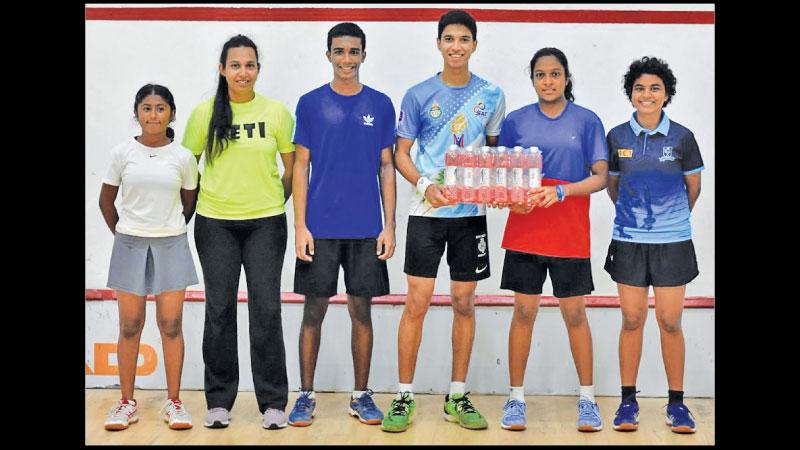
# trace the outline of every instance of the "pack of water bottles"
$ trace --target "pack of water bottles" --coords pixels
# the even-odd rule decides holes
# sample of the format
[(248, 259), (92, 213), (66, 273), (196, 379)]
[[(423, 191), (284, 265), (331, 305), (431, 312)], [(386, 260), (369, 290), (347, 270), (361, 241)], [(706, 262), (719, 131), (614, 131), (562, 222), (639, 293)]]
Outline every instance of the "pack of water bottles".
[(527, 191), (541, 186), (542, 173), (542, 153), (536, 146), (528, 148), (517, 146), (512, 148), (483, 146), (474, 148), (472, 146), (462, 147), (451, 145), (445, 155), (445, 195), (451, 203), (525, 203)]

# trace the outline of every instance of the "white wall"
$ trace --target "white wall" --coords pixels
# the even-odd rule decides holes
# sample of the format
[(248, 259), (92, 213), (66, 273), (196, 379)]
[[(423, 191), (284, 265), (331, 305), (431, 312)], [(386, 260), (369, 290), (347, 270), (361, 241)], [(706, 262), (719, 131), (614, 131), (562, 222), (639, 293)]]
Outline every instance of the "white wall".
[[(176, 134), (180, 140), (191, 109), (216, 91), (217, 62), (223, 43), (238, 32), (249, 36), (258, 44), (263, 68), (256, 84), (256, 91), (283, 102), (293, 112), (300, 95), (332, 79), (332, 70), (324, 56), (327, 32), (335, 22), (228, 22), (86, 21), (86, 159), (85, 176), (86, 288), (104, 288), (113, 237), (108, 231), (97, 206), (101, 180), (109, 162), (109, 152), (113, 145), (139, 132), (132, 110), (134, 95), (142, 85), (152, 82), (170, 87), (177, 104)], [(506, 93), (508, 112), (535, 101), (535, 93), (528, 78), (527, 65), (535, 50), (552, 45), (566, 52), (574, 78), (577, 103), (597, 112), (607, 130), (628, 119), (633, 109), (622, 93), (621, 79), (631, 61), (646, 54), (666, 59), (678, 78), (677, 95), (667, 109), (669, 116), (694, 131), (704, 158), (703, 189), (691, 219), (701, 275), (687, 287), (688, 296), (714, 296), (715, 100), (714, 25), (478, 23), (478, 51), (472, 56), (470, 68), (475, 73), (499, 85)], [(367, 36), (367, 59), (361, 69), (361, 81), (389, 95), (397, 110), (406, 89), (442, 69), (442, 59), (435, 46), (436, 22), (360, 22)], [(591, 209), (594, 295), (616, 295), (615, 286), (602, 267), (612, 228), (613, 207), (604, 191), (593, 195)], [(397, 252), (389, 263), (391, 293), (406, 293), (405, 277), (402, 273), (410, 184), (398, 175)], [(503, 252), (499, 247), (507, 213), (493, 210), (488, 213), (489, 237), (492, 277), (478, 284), (478, 293), (511, 294), (499, 289)], [(560, 9), (713, 10), (713, 5), (469, 5), (469, 8)], [(292, 226), (282, 277), (282, 291), (292, 291), (294, 260)], [(442, 261), (435, 292), (449, 292), (447, 265)], [(425, 7), (459, 7), (455, 5), (418, 5)], [(548, 280), (544, 295), (553, 295)], [(294, 222), (290, 206), (287, 212), (290, 225)], [(239, 289), (246, 290), (243, 274)], [(193, 243), (192, 222), (188, 236)]]

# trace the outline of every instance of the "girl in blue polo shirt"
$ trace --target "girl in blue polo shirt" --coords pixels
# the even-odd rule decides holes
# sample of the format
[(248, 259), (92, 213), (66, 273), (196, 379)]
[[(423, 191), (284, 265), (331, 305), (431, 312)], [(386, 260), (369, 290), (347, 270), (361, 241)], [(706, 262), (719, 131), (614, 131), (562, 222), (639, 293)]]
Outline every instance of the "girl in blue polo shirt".
[(613, 429), (623, 431), (632, 431), (638, 428), (638, 408), (635, 383), (641, 355), (644, 323), (648, 313), (648, 288), (653, 285), (656, 314), (661, 336), (662, 353), (669, 387), (666, 423), (677, 433), (695, 433), (695, 423), (688, 409), (683, 403), (683, 383), (685, 352), (681, 321), (686, 285), (698, 275), (696, 256), (691, 237), (690, 213), (700, 193), (700, 172), (704, 167), (696, 140), (689, 129), (669, 119), (663, 111), (675, 94), (676, 79), (666, 62), (656, 58), (644, 57), (633, 62), (624, 77), (624, 91), (636, 110), (628, 121), (612, 129), (607, 136), (609, 152), (609, 177), (607, 190), (616, 207), (613, 234), (604, 268), (617, 283), (623, 319), (619, 347), (622, 401), (615, 415)]

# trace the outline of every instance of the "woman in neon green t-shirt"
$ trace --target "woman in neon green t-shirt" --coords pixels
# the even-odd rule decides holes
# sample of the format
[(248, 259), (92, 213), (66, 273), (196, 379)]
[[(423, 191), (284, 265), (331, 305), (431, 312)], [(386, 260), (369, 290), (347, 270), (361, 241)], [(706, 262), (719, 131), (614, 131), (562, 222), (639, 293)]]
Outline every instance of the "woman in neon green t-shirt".
[[(284, 410), (287, 403), (288, 389), (281, 321), (280, 280), (287, 239), (287, 227), (284, 204), (291, 194), (291, 179), (294, 154), (292, 139), (294, 120), (283, 104), (255, 93), (254, 86), (260, 69), (257, 46), (248, 38), (239, 34), (225, 42), (220, 56), (218, 88), (215, 97), (198, 105), (188, 120), (183, 142), (198, 158), (205, 155), (195, 220), (195, 241), (203, 273), (206, 293), (203, 356), (205, 367), (205, 392), (208, 410), (204, 423), (207, 427), (218, 428), (227, 426), (238, 388), (237, 316), (236, 311), (239, 277), (243, 265), (247, 282), (251, 365), (258, 406), (264, 417), (264, 427), (272, 429), (286, 427)], [(284, 169), (283, 177), (279, 176), (276, 154), (280, 156)]]

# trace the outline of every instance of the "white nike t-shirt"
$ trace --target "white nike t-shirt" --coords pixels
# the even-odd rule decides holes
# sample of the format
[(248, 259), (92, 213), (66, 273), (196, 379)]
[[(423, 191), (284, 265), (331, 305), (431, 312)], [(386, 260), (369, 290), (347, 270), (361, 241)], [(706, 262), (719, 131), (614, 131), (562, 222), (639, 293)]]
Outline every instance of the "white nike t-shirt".
[(121, 187), (117, 199), (119, 220), (115, 229), (124, 234), (142, 237), (164, 237), (181, 235), (187, 231), (180, 194), (180, 189), (192, 190), (196, 188), (198, 178), (197, 161), (191, 152), (176, 142), (160, 147), (146, 147), (133, 138), (113, 147), (111, 165), (102, 181), (106, 184)]

